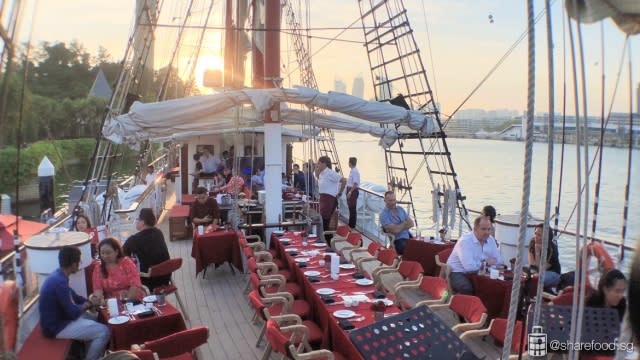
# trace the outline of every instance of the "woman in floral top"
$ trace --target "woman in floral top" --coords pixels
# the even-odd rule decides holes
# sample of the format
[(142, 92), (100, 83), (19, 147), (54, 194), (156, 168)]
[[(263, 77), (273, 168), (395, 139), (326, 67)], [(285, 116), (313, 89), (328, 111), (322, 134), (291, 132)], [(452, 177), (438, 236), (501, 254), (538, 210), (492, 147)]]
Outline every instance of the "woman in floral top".
[(98, 246), (98, 250), (101, 263), (99, 267), (95, 267), (92, 278), (93, 280), (93, 293), (101, 299), (105, 298), (121, 298), (121, 294), (126, 293), (126, 299), (141, 300), (144, 296), (139, 272), (136, 265), (131, 258), (124, 256), (122, 248), (118, 240), (111, 238), (107, 238), (100, 242)]

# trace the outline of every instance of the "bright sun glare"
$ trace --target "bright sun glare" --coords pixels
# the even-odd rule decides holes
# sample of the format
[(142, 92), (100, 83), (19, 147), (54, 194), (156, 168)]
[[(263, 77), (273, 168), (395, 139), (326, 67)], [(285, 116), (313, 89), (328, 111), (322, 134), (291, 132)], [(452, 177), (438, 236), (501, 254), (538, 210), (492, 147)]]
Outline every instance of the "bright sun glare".
[(222, 72), (224, 63), (223, 59), (221, 57), (213, 55), (208, 55), (199, 57), (198, 63), (196, 67), (196, 72), (197, 82), (198, 86), (203, 87), (204, 85), (204, 75), (207, 70), (217, 70)]

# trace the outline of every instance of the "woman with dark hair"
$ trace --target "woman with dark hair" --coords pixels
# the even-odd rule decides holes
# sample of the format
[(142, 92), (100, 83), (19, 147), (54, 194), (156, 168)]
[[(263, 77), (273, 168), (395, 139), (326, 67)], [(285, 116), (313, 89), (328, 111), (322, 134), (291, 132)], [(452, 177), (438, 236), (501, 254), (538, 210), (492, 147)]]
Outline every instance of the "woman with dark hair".
[(586, 305), (590, 307), (608, 307), (616, 309), (619, 315), (619, 319), (622, 320), (626, 309), (626, 303), (625, 294), (627, 287), (627, 280), (623, 273), (615, 268), (602, 275), (599, 281), (597, 291), (592, 294), (586, 301)]
[(86, 232), (88, 228), (91, 228), (91, 224), (90, 220), (87, 216), (83, 214), (79, 214), (76, 218), (75, 225), (74, 227), (75, 231)]
[(101, 241), (98, 246), (99, 257), (101, 262), (100, 266), (94, 268), (93, 277), (93, 294), (100, 299), (116, 297), (121, 298), (121, 293), (126, 293), (126, 298), (129, 299), (141, 300), (144, 294), (140, 280), (140, 275), (136, 265), (131, 258), (125, 256), (119, 241), (113, 238), (108, 238)]
[[(547, 248), (547, 253), (545, 265), (544, 286), (546, 288), (551, 288), (556, 287), (560, 281), (561, 271), (561, 266), (559, 260), (559, 254), (552, 230), (549, 228), (549, 240)], [(530, 241), (528, 250), (528, 260), (529, 266), (535, 266), (540, 268), (542, 259), (541, 255), (544, 225), (543, 223), (536, 225), (534, 232), (534, 236)]]
[(495, 239), (495, 217), (497, 216), (497, 212), (495, 208), (490, 205), (486, 205), (488, 206), (484, 206), (481, 212), (481, 215), (486, 216), (490, 221), (492, 225), (491, 234)]
[[(162, 231), (155, 227), (156, 223), (156, 218), (151, 208), (144, 208), (140, 210), (136, 224), (137, 233), (129, 237), (124, 244), (123, 249), (125, 255), (138, 258), (140, 271), (144, 272), (148, 272), (150, 267), (171, 259), (168, 250)], [(170, 276), (161, 276), (163, 277), (146, 278), (142, 279), (142, 283), (148, 287), (151, 292), (157, 287), (168, 284), (170, 280)]]

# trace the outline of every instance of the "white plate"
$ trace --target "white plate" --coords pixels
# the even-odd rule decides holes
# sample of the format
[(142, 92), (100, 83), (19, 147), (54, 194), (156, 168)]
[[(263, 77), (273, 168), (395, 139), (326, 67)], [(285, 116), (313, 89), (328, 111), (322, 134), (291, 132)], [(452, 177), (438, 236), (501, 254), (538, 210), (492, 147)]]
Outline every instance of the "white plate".
[(342, 264), (338, 266), (340, 267), (338, 268), (345, 269), (354, 269), (356, 266), (353, 264)]
[(373, 303), (380, 302), (384, 303), (385, 306), (392, 306), (394, 304), (392, 300), (385, 298), (381, 299), (374, 299), (370, 301)]
[(318, 235), (314, 233), (311, 233), (307, 236), (310, 238), (317, 238), (318, 236)]
[(291, 240), (290, 238), (282, 237), (284, 238), (280, 238), (279, 241), (282, 242), (290, 242)]
[(306, 271), (305, 270), (304, 275), (307, 276), (311, 277), (318, 276), (321, 274), (319, 271), (314, 271), (310, 270), (312, 271)]
[(338, 310), (333, 313), (333, 315), (337, 318), (345, 319), (350, 318), (356, 315), (356, 313), (350, 310)]
[(331, 295), (337, 292), (336, 291), (336, 290), (329, 288), (321, 288), (316, 290), (316, 293), (320, 295)]
[(156, 295), (150, 295), (148, 296), (147, 296), (143, 298), (143, 302), (156, 302), (157, 300)]
[(306, 257), (299, 257), (301, 258), (296, 258), (294, 261), (298, 263), (302, 263), (309, 262), (310, 260), (310, 258)]
[(131, 319), (127, 316), (121, 315), (122, 316), (118, 316), (111, 318), (108, 320), (109, 324), (113, 324), (116, 325), (125, 323), (129, 321)]
[(286, 232), (282, 230), (276, 230), (272, 232), (275, 234), (278, 235), (282, 235)]
[(283, 245), (285, 245), (285, 246), (290, 244), (291, 242), (291, 240), (289, 239), (280, 239), (280, 243)]
[(313, 243), (312, 246), (320, 248), (326, 247), (328, 245), (325, 243)]
[(370, 279), (363, 278), (361, 279), (357, 279), (355, 283), (362, 286), (368, 286), (373, 284), (374, 282), (374, 281)]
[(298, 249), (296, 248), (286, 248), (285, 251), (288, 252), (298, 252)]

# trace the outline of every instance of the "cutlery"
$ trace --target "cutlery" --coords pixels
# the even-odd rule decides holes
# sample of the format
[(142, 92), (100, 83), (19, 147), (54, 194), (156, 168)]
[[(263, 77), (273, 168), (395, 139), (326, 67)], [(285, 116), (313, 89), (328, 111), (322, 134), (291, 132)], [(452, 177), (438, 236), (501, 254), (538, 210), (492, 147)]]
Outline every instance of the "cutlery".
[(366, 320), (366, 317), (365, 316), (361, 316), (359, 317), (353, 318), (349, 321), (354, 322), (360, 322)]
[(155, 306), (153, 306), (154, 311), (159, 315), (159, 316), (163, 314), (161, 310)]
[(394, 312), (396, 313), (389, 313), (384, 315), (385, 318), (388, 317), (394, 316), (400, 314), (399, 312)]
[(352, 272), (348, 273), (343, 273), (339, 274), (339, 276), (343, 276), (350, 275), (354, 274), (356, 272)]

